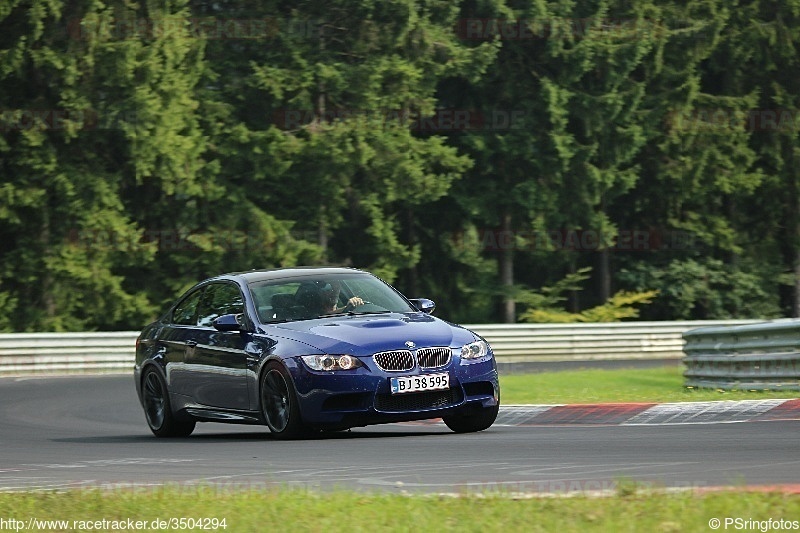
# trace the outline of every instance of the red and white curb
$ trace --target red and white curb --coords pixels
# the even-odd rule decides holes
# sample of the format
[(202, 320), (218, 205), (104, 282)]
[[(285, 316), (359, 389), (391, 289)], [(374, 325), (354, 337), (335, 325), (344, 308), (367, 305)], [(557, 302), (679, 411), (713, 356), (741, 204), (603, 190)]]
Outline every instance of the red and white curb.
[[(765, 399), (761, 400), (656, 403), (561, 404), (551, 405), (502, 405), (493, 427), (507, 427), (553, 425), (627, 425), (631, 426), (692, 424), (708, 424), (789, 420), (800, 420), (800, 399)], [(433, 424), (442, 423), (439, 419), (411, 423)]]
[(800, 420), (800, 399), (767, 399), (759, 400), (661, 403), (572, 404), (568, 405), (518, 405), (502, 406), (495, 425), (500, 426), (554, 425), (653, 425), (726, 423), (783, 420)]

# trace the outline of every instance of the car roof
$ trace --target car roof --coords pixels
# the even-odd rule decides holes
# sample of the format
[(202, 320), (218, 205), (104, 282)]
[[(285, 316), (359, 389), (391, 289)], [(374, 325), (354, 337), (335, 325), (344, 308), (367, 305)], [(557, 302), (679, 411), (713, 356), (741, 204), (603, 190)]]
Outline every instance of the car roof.
[(323, 275), (327, 275), (366, 274), (366, 272), (354, 268), (336, 267), (292, 267), (290, 268), (284, 268), (260, 270), (255, 270), (229, 273), (218, 276), (211, 279), (224, 279), (237, 278), (249, 283), (298, 277)]

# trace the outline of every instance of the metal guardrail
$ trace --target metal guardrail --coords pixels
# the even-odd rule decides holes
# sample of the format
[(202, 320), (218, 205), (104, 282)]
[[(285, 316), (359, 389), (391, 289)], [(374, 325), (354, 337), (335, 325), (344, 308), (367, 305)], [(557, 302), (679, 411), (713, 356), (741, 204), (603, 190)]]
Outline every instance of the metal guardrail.
[(704, 388), (758, 390), (800, 390), (800, 319), (782, 319), (775, 321), (729, 327), (709, 327), (691, 330), (683, 334), (686, 344), (684, 348), (686, 369), (684, 373), (686, 386)]
[(139, 332), (128, 331), (123, 332), (55, 333), (22, 333), (0, 334), (0, 374), (56, 373), (71, 372), (117, 372), (131, 370), (134, 361), (135, 351), (135, 341)]
[[(682, 333), (698, 326), (743, 324), (748, 321), (686, 321), (682, 322), (641, 322), (574, 324), (480, 324), (467, 326), (488, 340), (501, 362), (608, 360), (661, 359), (678, 359), (684, 356)], [(138, 331), (121, 332), (0, 334), (0, 375), (43, 373), (82, 373), (129, 372), (134, 362), (135, 342)]]
[(683, 344), (682, 333), (691, 329), (703, 326), (717, 326), (753, 323), (746, 320), (719, 320), (715, 321), (679, 321), (600, 323), (465, 325), (482, 336), (490, 343), (499, 360), (510, 362), (663, 359), (679, 359), (683, 357)]

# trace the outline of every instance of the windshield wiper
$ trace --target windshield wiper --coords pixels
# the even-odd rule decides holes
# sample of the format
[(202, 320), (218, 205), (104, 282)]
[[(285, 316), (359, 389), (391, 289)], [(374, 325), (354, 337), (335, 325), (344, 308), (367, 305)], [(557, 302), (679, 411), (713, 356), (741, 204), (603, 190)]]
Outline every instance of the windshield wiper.
[(320, 315), (316, 318), (328, 318), (342, 316), (355, 316), (375, 314), (383, 314), (390, 313), (393, 311), (385, 310), (380, 311), (367, 311), (361, 312), (349, 311), (336, 313), (332, 313)]

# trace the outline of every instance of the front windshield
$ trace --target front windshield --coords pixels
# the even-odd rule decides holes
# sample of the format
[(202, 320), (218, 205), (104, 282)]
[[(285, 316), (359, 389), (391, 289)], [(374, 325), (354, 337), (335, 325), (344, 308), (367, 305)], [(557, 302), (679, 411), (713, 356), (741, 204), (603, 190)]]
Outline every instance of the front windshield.
[(415, 311), (397, 292), (380, 280), (371, 275), (362, 273), (335, 275), (311, 275), (260, 282), (250, 283), (250, 289), (261, 323), (272, 323), (293, 320), (303, 320), (341, 314), (361, 314), (395, 312), (405, 313)]

